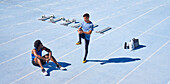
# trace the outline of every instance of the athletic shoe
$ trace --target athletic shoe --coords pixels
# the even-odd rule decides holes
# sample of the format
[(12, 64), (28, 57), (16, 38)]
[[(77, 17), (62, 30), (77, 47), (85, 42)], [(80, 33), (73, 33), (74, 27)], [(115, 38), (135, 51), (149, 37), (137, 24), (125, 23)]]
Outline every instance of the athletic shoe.
[(86, 63), (86, 60), (84, 60), (83, 63)]
[(66, 70), (66, 68), (64, 67), (60, 67), (60, 70)]
[(42, 74), (46, 76), (47, 74), (48, 76), (48, 74), (45, 69), (42, 69)]
[(76, 45), (80, 45), (81, 43), (82, 42), (77, 42)]

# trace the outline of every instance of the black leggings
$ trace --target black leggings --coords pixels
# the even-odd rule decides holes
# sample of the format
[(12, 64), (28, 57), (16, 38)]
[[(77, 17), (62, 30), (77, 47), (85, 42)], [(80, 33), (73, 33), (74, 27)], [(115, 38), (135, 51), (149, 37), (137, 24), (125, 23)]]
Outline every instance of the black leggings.
[(86, 40), (85, 38), (85, 34), (79, 34), (79, 42), (81, 42), (81, 38), (85, 39), (85, 55), (84, 60), (86, 60), (88, 52), (88, 47), (90, 40)]

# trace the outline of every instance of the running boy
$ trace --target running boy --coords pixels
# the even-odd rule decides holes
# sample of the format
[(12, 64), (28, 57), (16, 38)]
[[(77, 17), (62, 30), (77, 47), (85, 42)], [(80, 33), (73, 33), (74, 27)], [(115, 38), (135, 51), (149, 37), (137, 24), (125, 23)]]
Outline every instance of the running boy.
[[(43, 45), (40, 40), (36, 40), (34, 43), (34, 47), (35, 47), (32, 51), (32, 64), (35, 66), (40, 66), (42, 70), (42, 74), (45, 75), (47, 75), (48, 74), (45, 69), (44, 69), (42, 65), (46, 63), (46, 60), (48, 64), (50, 60), (54, 62), (57, 66), (59, 68), (62, 70), (64, 70), (66, 69), (59, 64), (58, 63), (54, 57), (53, 58), (51, 50), (47, 48), (44, 46)], [(47, 52), (49, 53), (47, 54), (43, 56), (42, 57), (42, 52), (44, 50)]]
[(89, 19), (90, 15), (87, 13), (86, 12), (83, 16), (84, 20), (81, 24), (81, 25), (78, 30), (79, 36), (79, 40), (76, 44), (76, 45), (80, 45), (82, 43), (81, 40), (82, 37), (85, 41), (85, 55), (83, 61), (83, 63), (86, 63), (86, 60), (88, 52), (88, 47), (90, 40), (90, 36), (93, 30), (93, 24)]

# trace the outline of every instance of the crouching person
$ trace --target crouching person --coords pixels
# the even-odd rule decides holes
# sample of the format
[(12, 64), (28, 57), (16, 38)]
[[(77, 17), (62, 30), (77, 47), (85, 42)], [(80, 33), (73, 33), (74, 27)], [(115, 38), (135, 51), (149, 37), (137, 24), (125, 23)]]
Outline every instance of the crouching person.
[[(62, 70), (66, 70), (66, 68), (62, 67), (56, 60), (52, 55), (52, 54), (51, 50), (47, 48), (44, 46), (43, 45), (40, 40), (36, 40), (34, 43), (34, 47), (35, 47), (32, 51), (32, 64), (35, 66), (40, 66), (42, 71), (43, 76), (44, 75), (47, 75), (48, 74), (45, 69), (44, 69), (42, 65), (43, 65), (47, 62), (48, 64), (50, 60), (56, 64), (58, 66), (56, 67)], [(47, 52), (49, 53), (47, 54), (43, 56), (42, 57), (42, 52), (44, 50)]]

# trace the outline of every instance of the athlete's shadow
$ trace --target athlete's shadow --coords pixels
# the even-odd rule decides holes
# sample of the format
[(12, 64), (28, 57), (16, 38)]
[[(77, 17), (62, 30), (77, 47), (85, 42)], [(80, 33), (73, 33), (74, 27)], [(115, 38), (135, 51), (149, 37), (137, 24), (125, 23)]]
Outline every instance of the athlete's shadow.
[(99, 64), (103, 65), (109, 63), (124, 63), (131, 62), (139, 60), (142, 60), (139, 58), (133, 58), (124, 57), (120, 58), (111, 58), (107, 60), (87, 60), (87, 62), (103, 62)]
[[(46, 76), (50, 76), (50, 72), (54, 70), (59, 70), (61, 69), (57, 68), (56, 64), (52, 62), (48, 62), (50, 63), (47, 63), (42, 67), (47, 68), (49, 69), (47, 71), (48, 75)], [(61, 66), (67, 68), (65, 67), (72, 65), (70, 63), (62, 62), (58, 62)], [(64, 70), (62, 71), (68, 71), (66, 70), (68, 69)]]

